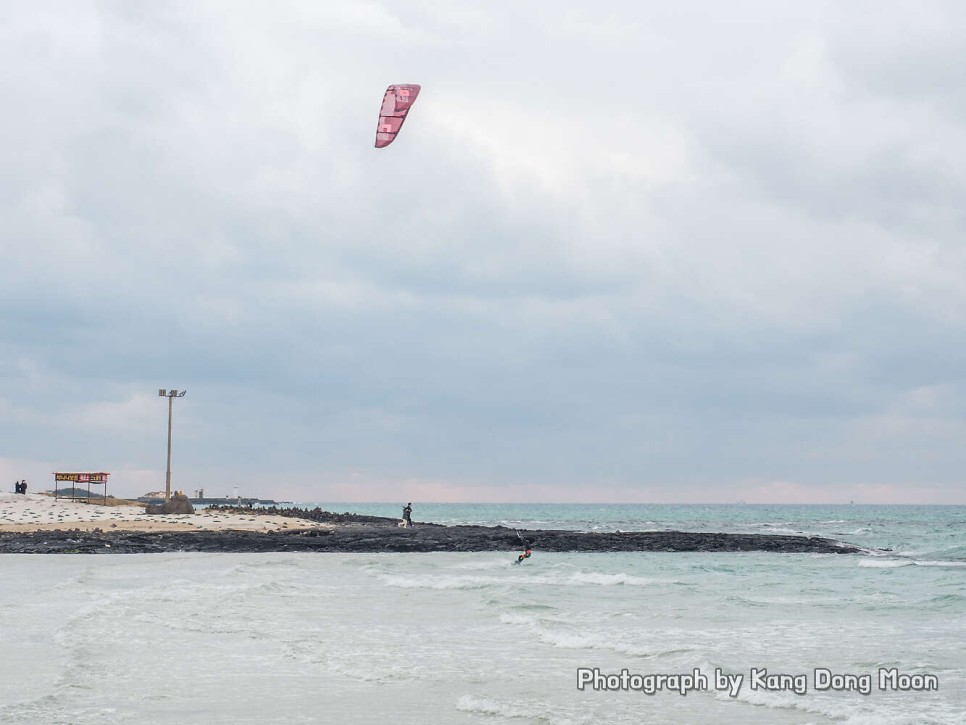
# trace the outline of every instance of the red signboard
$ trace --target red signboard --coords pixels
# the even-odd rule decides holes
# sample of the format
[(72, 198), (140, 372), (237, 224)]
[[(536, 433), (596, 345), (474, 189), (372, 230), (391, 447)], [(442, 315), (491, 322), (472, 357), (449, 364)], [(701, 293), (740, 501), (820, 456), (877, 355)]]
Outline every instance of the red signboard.
[(63, 472), (55, 472), (55, 481), (68, 481), (80, 483), (106, 484), (109, 474), (105, 472), (85, 472), (81, 473)]

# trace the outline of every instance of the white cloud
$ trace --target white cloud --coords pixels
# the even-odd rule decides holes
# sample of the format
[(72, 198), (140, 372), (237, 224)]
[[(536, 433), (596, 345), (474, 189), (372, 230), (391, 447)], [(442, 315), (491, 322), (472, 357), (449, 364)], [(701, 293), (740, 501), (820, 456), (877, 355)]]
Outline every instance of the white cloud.
[[(0, 117), (0, 303), (4, 437), (18, 461), (102, 460), (144, 485), (156, 469), (163, 417), (149, 397), (162, 385), (190, 388), (177, 456), (192, 480), (274, 482), (278, 468), (309, 499), (314, 479), (383, 493), (386, 481), (446, 499), (520, 494), (565, 500), (608, 494), (628, 500), (732, 500), (774, 496), (823, 499), (828, 486), (936, 485), (936, 500), (961, 500), (964, 344), (963, 155), (966, 150), (963, 92), (952, 68), (962, 68), (955, 3), (929, 2), (919, 10), (820, 3), (791, 7), (766, 2), (588, 5), (542, 2), (446, 3), (427, 0), (402, 6), (375, 2), (133, 6), (98, 2), (6, 7), (0, 27), (0, 90), (17, 111)], [(425, 89), (398, 141), (387, 150), (372, 149), (376, 110), (386, 84), (419, 81)]]

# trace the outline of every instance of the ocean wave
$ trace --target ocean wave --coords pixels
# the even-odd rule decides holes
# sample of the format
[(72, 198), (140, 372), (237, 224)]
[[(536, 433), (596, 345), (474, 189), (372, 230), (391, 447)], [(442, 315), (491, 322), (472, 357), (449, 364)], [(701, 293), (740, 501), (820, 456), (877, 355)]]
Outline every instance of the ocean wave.
[(861, 713), (857, 709), (848, 705), (833, 701), (820, 701), (813, 692), (804, 696), (790, 692), (780, 692), (757, 690), (751, 690), (746, 683), (733, 700), (727, 692), (716, 692), (716, 699), (727, 701), (736, 701), (759, 707), (782, 710), (795, 710), (824, 716), (838, 721), (845, 720), (858, 724), (858, 722), (851, 719)]
[(342, 675), (351, 679), (364, 682), (379, 683), (402, 682), (417, 679), (414, 668), (410, 667), (398, 667), (380, 670), (373, 666), (371, 661), (364, 665), (344, 662), (334, 658), (325, 659), (326, 668), (331, 672)]
[(934, 597), (928, 600), (928, 603), (934, 606), (939, 606), (943, 607), (951, 605), (956, 605), (960, 604), (966, 600), (965, 596), (958, 594), (947, 594)]
[(493, 559), (477, 560), (455, 564), (451, 568), (459, 570), (469, 570), (471, 571), (497, 569), (507, 569), (508, 558)]
[(917, 549), (901, 548), (901, 553), (905, 556), (930, 560), (935, 560), (946, 561), (946, 560), (966, 562), (966, 547), (957, 544), (952, 546), (936, 548), (921, 548)]
[(226, 575), (254, 574), (261, 575), (265, 569), (275, 571), (285, 568), (301, 568), (301, 564), (291, 553), (284, 558), (274, 554), (267, 555), (249, 554), (246, 559), (225, 569)]
[(564, 649), (613, 649), (613, 643), (601, 638), (575, 632), (551, 630), (544, 628), (537, 628), (536, 633), (541, 641), (554, 647)]
[(767, 527), (763, 527), (763, 531), (771, 534), (782, 535), (801, 535), (805, 533), (800, 529), (796, 529), (780, 527)]
[(915, 563), (911, 560), (891, 559), (863, 559), (858, 561), (858, 566), (865, 568), (896, 568), (909, 566)]
[(593, 722), (586, 718), (575, 718), (573, 714), (567, 713), (554, 713), (549, 703), (529, 702), (525, 703), (500, 700), (469, 695), (464, 695), (457, 700), (456, 709), (462, 712), (487, 716), (493, 716), (506, 719), (521, 719), (555, 725), (576, 725)]
[(769, 602), (756, 600), (739, 595), (733, 595), (735, 594), (724, 597), (724, 601), (730, 602), (746, 606), (755, 607), (765, 607), (769, 605)]
[(798, 695), (792, 692), (783, 692), (751, 690), (746, 682), (737, 697), (732, 699), (727, 692), (716, 692), (716, 700), (732, 702), (737, 701), (753, 706), (779, 710), (790, 710), (816, 715), (849, 725), (880, 725), (885, 722), (894, 725), (938, 725), (960, 721), (942, 702), (924, 706), (922, 702), (905, 704), (905, 700), (896, 700), (885, 703), (881, 700), (850, 698), (841, 697), (834, 693), (824, 694), (809, 690), (806, 695)]
[(613, 586), (617, 585), (638, 586), (647, 586), (655, 583), (655, 580), (641, 577), (632, 576), (622, 572), (620, 573), (610, 574), (591, 572), (582, 572), (578, 571), (570, 575), (568, 584), (588, 584), (600, 586)]
[(897, 568), (909, 566), (934, 567), (961, 568), (966, 567), (966, 561), (958, 560), (936, 560), (932, 559), (922, 560), (911, 558), (873, 558), (869, 559), (861, 559), (858, 564), (860, 567), (873, 568)]
[(577, 631), (563, 628), (568, 626), (558, 619), (551, 616), (546, 618), (514, 612), (503, 612), (499, 618), (501, 623), (523, 628), (531, 633), (541, 642), (557, 649), (574, 650), (607, 650), (628, 656), (649, 658), (659, 654), (681, 653), (688, 649), (674, 648), (657, 653), (642, 643), (633, 642), (615, 637), (616, 633), (612, 631), (598, 632)]
[(484, 577), (468, 575), (432, 577), (410, 577), (395, 575), (379, 575), (380, 580), (387, 586), (406, 589), (455, 590), (464, 590), (483, 589), (488, 587), (505, 583), (503, 578)]
[(515, 625), (531, 625), (536, 623), (536, 618), (532, 616), (523, 614), (508, 612), (500, 613), (499, 620), (501, 623)]
[(648, 643), (623, 639), (615, 639), (614, 633), (606, 633), (596, 634), (552, 629), (536, 623), (530, 627), (534, 633), (541, 642), (558, 649), (571, 650), (603, 650), (613, 652), (624, 656), (638, 658), (652, 658), (656, 656), (690, 651), (687, 647), (676, 647), (660, 650)]
[(545, 571), (539, 574), (535, 572), (520, 577), (517, 567), (512, 567), (504, 561), (477, 566), (455, 567), (469, 572), (501, 569), (510, 571), (503, 575), (441, 573), (437, 575), (404, 576), (377, 571), (369, 571), (387, 586), (408, 589), (446, 590), (451, 589), (481, 589), (497, 586), (532, 586), (606, 587), (615, 586), (644, 587), (660, 583), (677, 583), (669, 581), (635, 576), (623, 572), (611, 573), (576, 571)]
[(558, 609), (552, 605), (533, 602), (516, 602), (511, 605), (515, 608), (526, 611), (532, 610), (533, 611), (555, 611)]

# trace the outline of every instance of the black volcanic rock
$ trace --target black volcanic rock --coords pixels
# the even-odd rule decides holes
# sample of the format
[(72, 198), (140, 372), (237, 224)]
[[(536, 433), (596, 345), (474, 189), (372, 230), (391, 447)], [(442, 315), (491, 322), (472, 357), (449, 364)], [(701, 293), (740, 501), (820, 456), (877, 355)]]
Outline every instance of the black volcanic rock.
[[(550, 530), (513, 530), (498, 526), (443, 526), (435, 524), (418, 524), (413, 528), (399, 528), (395, 519), (298, 511), (302, 518), (336, 523), (332, 529), (292, 529), (268, 533), (230, 530), (189, 532), (59, 531), (0, 533), (0, 553), (141, 553), (183, 551), (229, 552), (278, 552), (282, 551), (375, 553), (382, 552), (447, 552), (520, 551), (522, 537), (530, 541), (535, 552), (725, 552), (758, 551), (785, 553), (856, 553), (860, 550), (854, 546), (818, 537), (664, 531), (606, 533)], [(281, 515), (279, 509), (257, 509), (258, 513)]]

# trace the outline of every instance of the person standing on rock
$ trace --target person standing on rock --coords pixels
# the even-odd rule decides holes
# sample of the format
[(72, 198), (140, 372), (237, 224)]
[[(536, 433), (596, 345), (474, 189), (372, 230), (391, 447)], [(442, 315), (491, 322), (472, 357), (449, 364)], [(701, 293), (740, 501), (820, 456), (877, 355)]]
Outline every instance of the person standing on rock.
[(412, 510), (412, 505), (410, 501), (403, 510), (403, 520), (405, 523), (407, 528), (413, 526), (411, 518)]

